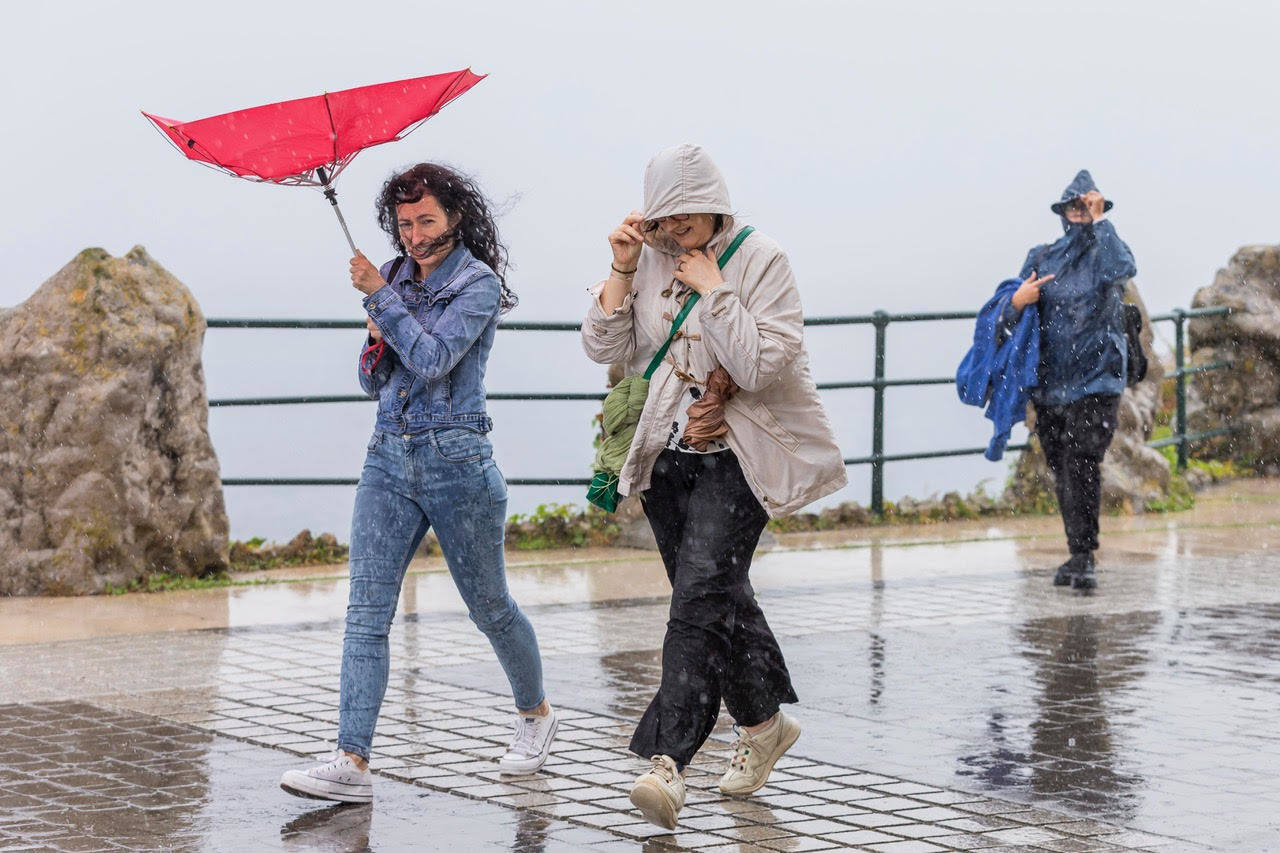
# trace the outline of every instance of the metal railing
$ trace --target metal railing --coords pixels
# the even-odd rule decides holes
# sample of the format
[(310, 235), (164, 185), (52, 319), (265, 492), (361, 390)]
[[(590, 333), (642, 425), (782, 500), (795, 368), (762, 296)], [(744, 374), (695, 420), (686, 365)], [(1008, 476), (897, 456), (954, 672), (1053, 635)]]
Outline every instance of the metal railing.
[[(883, 514), (885, 465), (892, 462), (984, 454), (984, 447), (888, 454), (884, 453), (885, 391), (889, 388), (954, 384), (954, 376), (896, 379), (885, 377), (887, 330), (894, 323), (976, 320), (976, 312), (889, 313), (877, 310), (871, 314), (806, 319), (806, 327), (869, 325), (874, 327), (874, 367), (872, 380), (817, 383), (818, 390), (872, 389), (873, 393), (872, 422), (872, 445), (870, 455), (844, 459), (845, 465), (871, 465), (870, 509), (877, 514)], [(1167, 314), (1150, 316), (1151, 322), (1173, 322), (1175, 327), (1174, 369), (1165, 373), (1163, 378), (1175, 380), (1175, 429), (1169, 437), (1147, 443), (1154, 448), (1177, 445), (1177, 470), (1185, 470), (1189, 443), (1230, 433), (1229, 427), (1190, 434), (1186, 432), (1186, 377), (1191, 374), (1231, 367), (1228, 361), (1192, 367), (1185, 366), (1185, 321), (1193, 317), (1228, 315), (1228, 307), (1195, 309), (1176, 309)], [(365, 329), (364, 320), (241, 319), (221, 318), (206, 321), (210, 329)], [(210, 399), (210, 408), (223, 407), (362, 402), (374, 402), (364, 394)], [(223, 478), (223, 486), (299, 486), (356, 485), (359, 480), (352, 478)], [(489, 393), (486, 399), (510, 401), (601, 401), (607, 395), (603, 392), (553, 392), (549, 393)], [(502, 322), (500, 330), (578, 332), (580, 324), (547, 322)], [(590, 478), (537, 478), (507, 478), (511, 486), (587, 486)], [(1008, 445), (1008, 450), (1026, 450), (1027, 444)]]

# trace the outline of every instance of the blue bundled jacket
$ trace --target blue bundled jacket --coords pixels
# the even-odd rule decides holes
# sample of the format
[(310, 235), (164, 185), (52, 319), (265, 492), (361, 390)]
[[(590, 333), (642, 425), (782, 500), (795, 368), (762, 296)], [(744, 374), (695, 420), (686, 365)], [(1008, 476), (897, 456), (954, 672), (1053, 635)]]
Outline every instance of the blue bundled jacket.
[(1036, 386), (1040, 357), (1040, 326), (1038, 312), (1034, 305), (1028, 306), (1012, 324), (1007, 321), (1012, 296), (1021, 284), (1020, 279), (1008, 279), (999, 284), (994, 295), (979, 311), (972, 346), (957, 368), (956, 383), (960, 399), (967, 404), (986, 407), (985, 416), (993, 422), (995, 432), (984, 455), (990, 461), (1001, 460), (1013, 426), (1024, 419), (1030, 390)]
[[(1042, 357), (1038, 385), (1033, 398), (1038, 404), (1059, 406), (1072, 403), (1088, 395), (1123, 393), (1125, 386), (1127, 350), (1122, 309), (1124, 281), (1136, 275), (1135, 259), (1110, 222), (1105, 220), (1085, 225), (1070, 223), (1062, 214), (1065, 204), (1097, 188), (1088, 170), (1081, 170), (1051, 209), (1060, 216), (1065, 235), (1054, 243), (1035, 247), (1028, 254), (1020, 275), (1024, 279), (1033, 272), (1056, 277), (1042, 287), (1039, 306)], [(1018, 323), (1018, 312), (1009, 304), (1005, 309), (1006, 324)]]

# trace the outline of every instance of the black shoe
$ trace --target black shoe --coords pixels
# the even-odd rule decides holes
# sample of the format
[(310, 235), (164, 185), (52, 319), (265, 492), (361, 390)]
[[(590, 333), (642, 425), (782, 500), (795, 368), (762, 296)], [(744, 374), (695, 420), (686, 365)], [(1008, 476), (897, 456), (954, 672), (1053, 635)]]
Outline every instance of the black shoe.
[(1053, 578), (1053, 584), (1055, 587), (1060, 586), (1071, 586), (1075, 572), (1075, 556), (1072, 557), (1057, 568)]
[[(1095, 563), (1092, 553), (1079, 555), (1080, 562), (1078, 567), (1071, 577), (1071, 584), (1074, 589), (1084, 589), (1089, 590), (1097, 588), (1097, 581), (1095, 569)], [(1073, 559), (1077, 558), (1073, 554)]]

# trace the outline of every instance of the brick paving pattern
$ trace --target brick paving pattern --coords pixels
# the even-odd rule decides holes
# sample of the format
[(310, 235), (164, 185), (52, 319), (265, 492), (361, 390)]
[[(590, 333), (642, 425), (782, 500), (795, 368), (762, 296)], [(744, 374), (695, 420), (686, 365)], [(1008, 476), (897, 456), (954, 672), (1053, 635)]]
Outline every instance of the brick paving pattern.
[(531, 778), (501, 778), (493, 763), (509, 739), (510, 699), (487, 642), (462, 614), (399, 617), (392, 631), (392, 678), (374, 746), (375, 806), (335, 807), (288, 798), (275, 787), (280, 772), (330, 750), (336, 729), (341, 620), (0, 647), (0, 733), (0, 849), (414, 849), (807, 851), (849, 847), (880, 851), (985, 850), (1280, 849), (1280, 775), (1275, 773), (1280, 670), (1279, 524), (1205, 530), (1147, 530), (1110, 538), (1099, 595), (1078, 595), (1049, 586), (1052, 550), (1017, 540), (770, 553), (759, 558), (759, 595), (794, 670), (804, 734), (763, 790), (746, 799), (723, 798), (714, 787), (733, 738), (726, 719), (689, 771), (689, 800), (674, 834), (642, 823), (626, 796), (643, 763), (626, 751), (633, 723), (656, 686), (666, 602), (655, 599), (528, 607), (545, 652), (549, 693), (565, 720), (546, 771)]

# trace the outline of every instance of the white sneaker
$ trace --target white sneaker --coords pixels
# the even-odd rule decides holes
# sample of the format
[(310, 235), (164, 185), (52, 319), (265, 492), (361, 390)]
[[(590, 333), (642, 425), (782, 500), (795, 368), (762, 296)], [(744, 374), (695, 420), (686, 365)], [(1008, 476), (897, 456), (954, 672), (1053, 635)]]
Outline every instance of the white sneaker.
[(522, 775), (534, 773), (540, 769), (548, 758), (552, 742), (558, 730), (558, 716), (554, 708), (550, 708), (546, 716), (533, 716), (517, 715), (515, 722), (515, 733), (506, 753), (499, 759), (499, 771), (505, 775)]
[(678, 772), (676, 762), (665, 754), (651, 757), (652, 768), (636, 780), (630, 794), (630, 800), (640, 811), (647, 821), (670, 830), (676, 828), (678, 815), (685, 802), (685, 784), (683, 776)]
[(799, 739), (800, 727), (796, 720), (779, 710), (771, 727), (753, 736), (737, 726), (733, 727), (739, 738), (734, 745), (734, 753), (728, 769), (722, 777), (719, 786), (720, 792), (731, 795), (742, 795), (749, 794), (764, 786), (775, 763)]
[(302, 797), (352, 803), (369, 803), (372, 799), (372, 773), (367, 769), (360, 769), (352, 758), (339, 750), (328, 763), (309, 768), (305, 771), (290, 770), (281, 775), (280, 788), (291, 794)]

